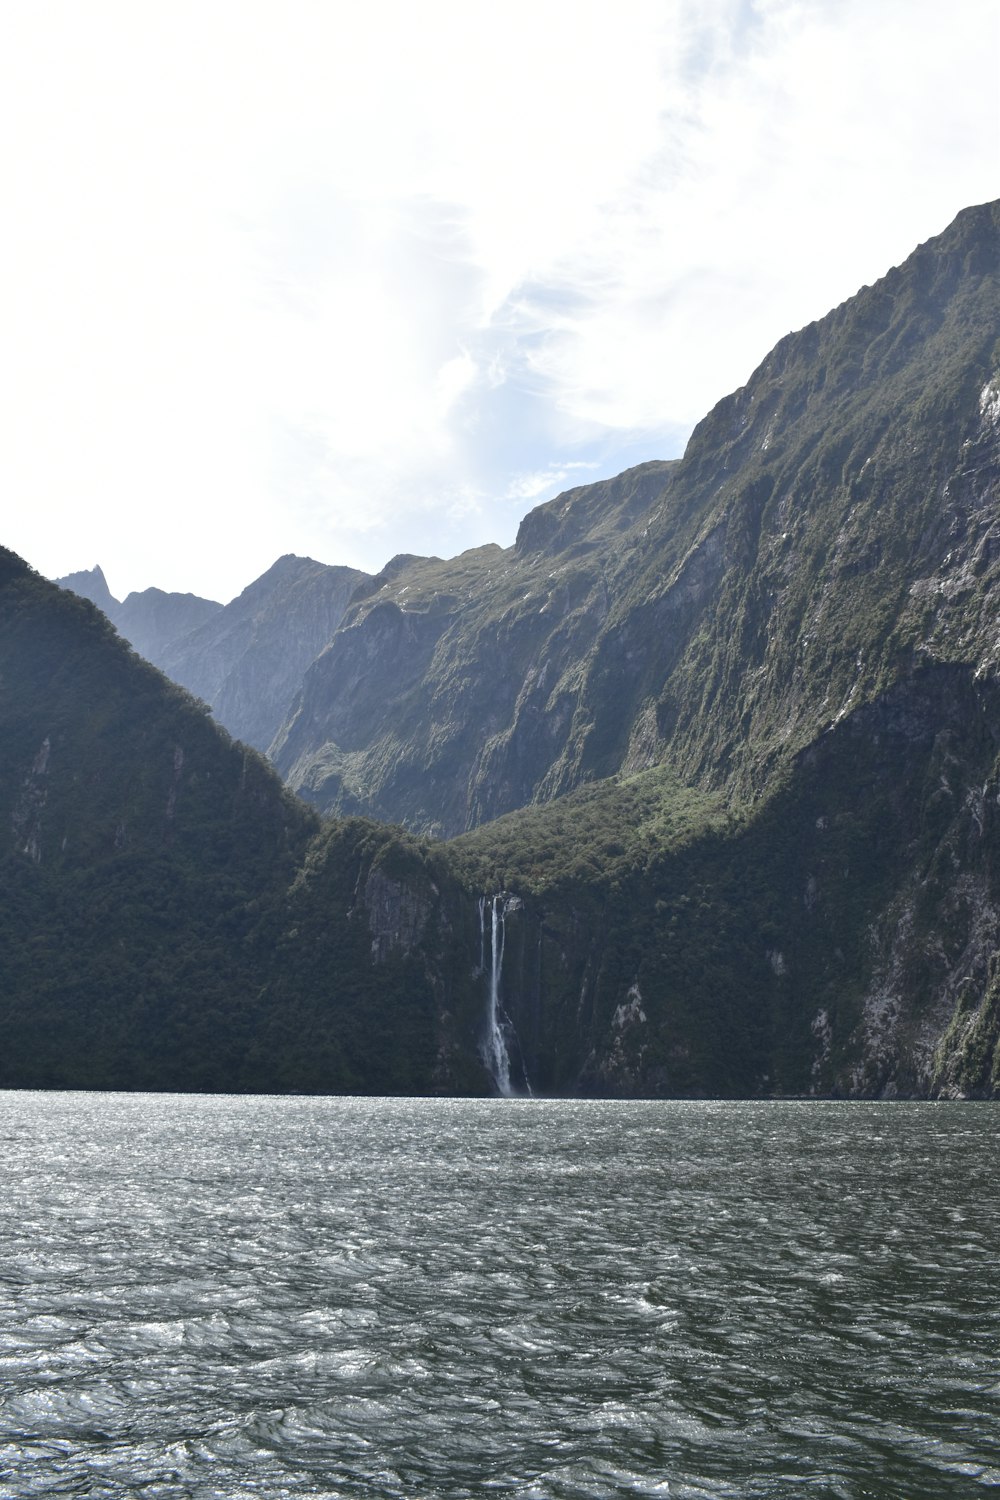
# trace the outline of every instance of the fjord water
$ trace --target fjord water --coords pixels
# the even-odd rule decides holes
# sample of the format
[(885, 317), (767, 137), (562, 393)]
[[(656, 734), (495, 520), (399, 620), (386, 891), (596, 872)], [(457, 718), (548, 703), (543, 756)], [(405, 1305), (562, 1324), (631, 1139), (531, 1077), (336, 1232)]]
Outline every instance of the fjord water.
[(1000, 1218), (996, 1179), (1000, 1110), (996, 1104), (425, 1101), (58, 1094), (0, 1094), (3, 1185), (0, 1255), (0, 1492), (5, 1496), (240, 1497), (712, 1497), (933, 1497), (971, 1495), (1000, 1486)]

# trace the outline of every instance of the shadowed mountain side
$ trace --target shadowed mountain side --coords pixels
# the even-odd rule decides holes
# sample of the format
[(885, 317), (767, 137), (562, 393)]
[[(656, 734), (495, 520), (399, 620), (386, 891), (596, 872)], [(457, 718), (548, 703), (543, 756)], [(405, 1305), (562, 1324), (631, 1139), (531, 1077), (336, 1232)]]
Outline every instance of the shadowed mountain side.
[(236, 737), (265, 752), (287, 713), (306, 668), (331, 640), (357, 587), (368, 582), (371, 576), (351, 568), (330, 566), (289, 554), (283, 557), (227, 605), (153, 588), (129, 595), (122, 604), (112, 597), (100, 567), (57, 580), (59, 585), (97, 604), (137, 652), (210, 706), (215, 718)]
[(219, 603), (188, 593), (173, 593), (154, 588), (131, 593), (121, 603), (112, 596), (101, 568), (97, 567), (55, 580), (57, 585), (95, 603), (139, 654), (159, 666), (162, 654), (172, 641), (203, 624), (223, 608)]
[(368, 582), (370, 576), (355, 569), (324, 564), (287, 554), (203, 625), (173, 642), (161, 652), (156, 665), (211, 706), (216, 718), (235, 736), (265, 751), (286, 714), (305, 670), (332, 638), (356, 589)]
[(739, 818), (655, 768), (620, 783), (600, 783), (541, 808), (524, 809), (445, 846), (448, 859), (472, 888), (508, 893), (501, 1000), (535, 1092), (676, 1096), (838, 1095), (863, 1096), (1000, 1095), (1000, 698), (996, 682), (977, 682), (969, 667), (924, 665), (796, 756), (762, 802)]
[[(314, 814), (286, 790), (261, 755), (231, 740), (192, 698), (136, 655), (92, 604), (41, 579), (13, 554), (0, 549), (0, 1086), (219, 1090), (428, 1091), (440, 1045), (428, 984), (385, 943), (385, 962), (376, 969), (363, 894), (369, 866), (397, 835), (360, 822), (340, 834), (338, 873), (351, 890), (360, 876), (362, 895), (323, 914), (331, 966), (323, 969), (289, 931), (288, 911), (319, 826)], [(488, 1087), (480, 1067), (477, 1090)]]

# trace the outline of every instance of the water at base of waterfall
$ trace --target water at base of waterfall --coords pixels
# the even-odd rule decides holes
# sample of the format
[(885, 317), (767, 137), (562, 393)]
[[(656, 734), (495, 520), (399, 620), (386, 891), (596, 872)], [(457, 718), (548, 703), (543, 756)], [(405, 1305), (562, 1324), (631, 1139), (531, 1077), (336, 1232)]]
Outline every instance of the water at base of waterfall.
[(79, 1495), (166, 1500), (308, 1497), (563, 1500), (610, 1496), (731, 1497), (969, 1497), (1000, 1485), (1000, 1217), (995, 1172), (1000, 1153), (1000, 1105), (428, 1101), (0, 1093), (0, 1493), (5, 1497)]

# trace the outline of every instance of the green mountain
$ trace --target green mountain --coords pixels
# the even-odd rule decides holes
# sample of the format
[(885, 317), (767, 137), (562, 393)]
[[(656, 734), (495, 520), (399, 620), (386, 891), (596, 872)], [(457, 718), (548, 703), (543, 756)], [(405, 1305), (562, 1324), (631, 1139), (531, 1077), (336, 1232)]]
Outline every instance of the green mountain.
[(874, 699), (920, 659), (963, 661), (989, 672), (995, 663), (992, 458), (996, 431), (998, 209), (991, 205), (965, 211), (943, 235), (819, 322), (781, 341), (744, 388), (719, 404), (697, 428), (681, 463), (644, 465), (607, 483), (573, 490), (528, 515), (512, 549), (485, 548), (453, 560), (401, 559), (356, 600), (326, 652), (307, 673), (301, 695), (270, 751), (289, 783), (323, 811), (358, 810), (439, 835), (454, 835), (530, 802), (543, 802), (593, 780), (664, 764), (688, 781), (742, 798), (762, 791), (775, 771), (848, 711)]
[(289, 716), (268, 752), (290, 786), (325, 813), (353, 811), (402, 823), (416, 831), (446, 838), (527, 803), (569, 789), (578, 779), (559, 775), (589, 668), (606, 633), (627, 562), (675, 466), (653, 461), (606, 482), (572, 491), (527, 516), (513, 549), (486, 546), (449, 560), (399, 557), (357, 595), (324, 653), (310, 666)]
[[(313, 661), (270, 753), (283, 773), (321, 809), (351, 814), (327, 824), (286, 792), (261, 758), (228, 740), (199, 705), (136, 658), (89, 605), (39, 580), (7, 553), (0, 569), (0, 827), (6, 826), (0, 953), (5, 1055), (0, 1083), (433, 1092), (521, 1091), (654, 1096), (1000, 1094), (1000, 712), (997, 568), (1000, 563), (1000, 204), (971, 209), (880, 282), (777, 346), (743, 389), (719, 404), (696, 430), (683, 458), (569, 492), (527, 516), (513, 549), (483, 548), (450, 561), (401, 557), (356, 592), (329, 644)], [(411, 832), (376, 824), (358, 812), (407, 822)]]
[[(285, 790), (262, 756), (229, 738), (199, 703), (138, 657), (92, 604), (39, 578), (13, 554), (0, 550), (0, 976), (0, 1086), (186, 1089), (379, 1089), (414, 1092), (428, 1087), (437, 1046), (429, 986), (388, 937), (382, 939), (385, 962), (373, 969), (371, 949), (380, 929), (377, 910), (368, 922), (362, 892), (382, 889), (371, 868), (398, 836), (362, 822), (337, 829), (337, 907), (322, 914), (327, 968), (295, 936), (298, 889), (308, 878), (316, 842), (330, 846), (313, 813)], [(360, 877), (362, 900), (350, 899)]]

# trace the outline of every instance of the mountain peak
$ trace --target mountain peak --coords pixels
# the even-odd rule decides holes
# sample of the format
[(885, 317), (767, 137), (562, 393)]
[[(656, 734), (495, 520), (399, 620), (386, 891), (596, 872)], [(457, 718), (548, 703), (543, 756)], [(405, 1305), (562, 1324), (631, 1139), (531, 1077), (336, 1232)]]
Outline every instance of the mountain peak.
[(106, 613), (110, 614), (118, 602), (111, 593), (101, 566), (97, 564), (90, 570), (81, 570), (55, 580), (57, 585), (93, 602)]

